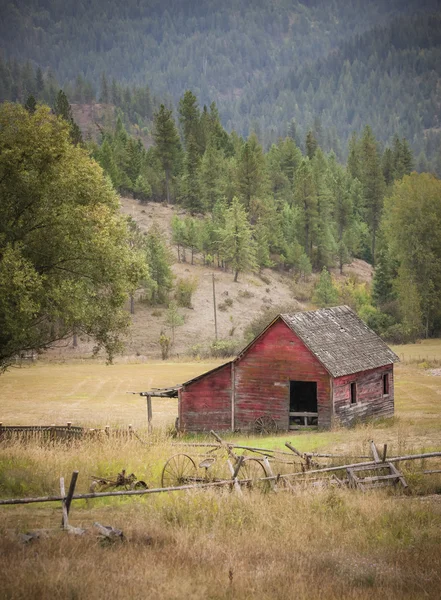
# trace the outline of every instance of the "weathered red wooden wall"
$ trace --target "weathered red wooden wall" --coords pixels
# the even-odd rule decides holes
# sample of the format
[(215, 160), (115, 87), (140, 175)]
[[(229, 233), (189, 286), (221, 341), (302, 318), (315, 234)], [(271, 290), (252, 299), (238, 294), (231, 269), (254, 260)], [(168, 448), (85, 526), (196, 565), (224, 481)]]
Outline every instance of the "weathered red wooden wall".
[(284, 322), (279, 320), (260, 337), (235, 364), (235, 428), (244, 430), (253, 428), (255, 419), (264, 414), (272, 415), (280, 429), (289, 430), (289, 410), (290, 380), (317, 382), (318, 409), (319, 416), (318, 421), (319, 426), (326, 427), (331, 425), (331, 400), (330, 377), (328, 373), (318, 360)]
[[(334, 414), (337, 421), (344, 425), (348, 425), (357, 420), (364, 420), (370, 417), (392, 416), (394, 413), (394, 392), (393, 369), (393, 365), (387, 365), (373, 370), (365, 371), (353, 375), (349, 375), (334, 379), (333, 388)], [(389, 395), (383, 395), (383, 374), (389, 374)], [(357, 402), (351, 405), (351, 383), (356, 381), (357, 397)]]
[(179, 427), (181, 431), (202, 431), (231, 429), (231, 362), (219, 369), (208, 373), (197, 380), (183, 387), (179, 393)]

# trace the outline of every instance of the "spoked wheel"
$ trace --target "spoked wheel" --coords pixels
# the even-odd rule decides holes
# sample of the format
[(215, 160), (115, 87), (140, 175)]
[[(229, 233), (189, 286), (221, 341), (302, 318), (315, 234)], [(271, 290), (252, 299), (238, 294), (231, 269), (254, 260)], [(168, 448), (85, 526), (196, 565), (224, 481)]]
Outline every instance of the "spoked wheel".
[(254, 427), (255, 433), (262, 434), (273, 434), (277, 432), (277, 424), (275, 420), (271, 416), (267, 415), (262, 415), (264, 416), (259, 417), (255, 420)]
[(259, 459), (253, 458), (246, 458), (243, 462), (238, 474), (238, 479), (244, 479), (251, 480), (246, 484), (246, 488), (259, 490), (264, 493), (268, 492), (271, 488), (271, 484), (269, 480), (260, 481), (261, 479), (267, 477), (267, 473), (264, 465)]
[(191, 457), (185, 454), (176, 454), (167, 461), (162, 471), (161, 484), (163, 488), (168, 487), (178, 487), (195, 481), (197, 476), (197, 468), (195, 463)]

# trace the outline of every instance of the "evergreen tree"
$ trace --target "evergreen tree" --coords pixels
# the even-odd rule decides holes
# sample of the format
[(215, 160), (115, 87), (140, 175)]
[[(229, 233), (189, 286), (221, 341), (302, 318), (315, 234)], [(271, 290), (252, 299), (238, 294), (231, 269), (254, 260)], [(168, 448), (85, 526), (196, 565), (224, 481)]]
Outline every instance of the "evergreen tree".
[(179, 139), (174, 120), (172, 116), (172, 111), (167, 109), (161, 104), (159, 111), (154, 114), (154, 132), (155, 148), (165, 174), (166, 192), (167, 202), (170, 203), (170, 179), (174, 163), (179, 152)]
[(168, 297), (173, 284), (173, 275), (170, 267), (171, 261), (168, 250), (164, 241), (164, 235), (156, 224), (153, 224), (149, 230), (146, 237), (146, 254), (149, 267), (150, 276), (153, 282), (151, 301), (153, 305), (158, 304), (163, 304), (167, 303)]
[(24, 106), (26, 109), (30, 114), (34, 114), (36, 109), (37, 105), (35, 98), (33, 95), (30, 95), (27, 99), (25, 104)]
[(256, 201), (263, 198), (266, 192), (267, 183), (265, 165), (265, 159), (256, 134), (252, 134), (248, 140), (243, 146), (237, 161), (237, 188), (239, 196), (247, 210), (254, 214)]
[(361, 157), (360, 144), (355, 133), (353, 133), (349, 141), (348, 147), (348, 151), (347, 168), (349, 172), (353, 179), (358, 179), (360, 182), (362, 178), (361, 172), (362, 168), (361, 161)]
[(296, 180), (294, 194), (294, 203), (299, 209), (299, 227), (301, 231), (301, 239), (303, 243), (304, 250), (309, 259), (311, 260), (313, 244), (314, 244), (317, 231), (318, 210), (317, 193), (314, 182), (310, 161), (307, 159), (303, 159), (296, 173)]
[(71, 140), (74, 145), (82, 144), (82, 135), (80, 130), (73, 118), (71, 107), (68, 100), (66, 94), (61, 90), (59, 90), (54, 105), (54, 112), (57, 116), (62, 118), (69, 124), (70, 130), (70, 134)]
[(319, 280), (315, 288), (312, 301), (320, 307), (326, 307), (338, 305), (339, 297), (338, 291), (333, 282), (329, 272), (324, 266), (319, 279)]
[(375, 138), (370, 127), (366, 125), (361, 142), (362, 161), (361, 178), (363, 186), (364, 201), (366, 213), (366, 220), (371, 232), (371, 248), (373, 265), (375, 262), (376, 239), (382, 213), (385, 185), (380, 158)]
[(211, 139), (208, 144), (200, 164), (199, 175), (199, 185), (201, 202), (205, 210), (212, 210), (216, 201), (222, 196), (222, 186), (221, 181), (224, 168), (223, 164), (224, 160), (220, 151)]
[(307, 134), (305, 143), (306, 149), (306, 154), (310, 160), (312, 160), (319, 145), (317, 140), (314, 134), (310, 129)]
[(382, 310), (392, 301), (395, 299), (395, 294), (393, 286), (393, 275), (390, 263), (390, 259), (385, 251), (381, 250), (378, 254), (378, 258), (373, 278), (372, 287), (372, 297), (374, 305)]
[(179, 102), (179, 121), (181, 125), (183, 134), (184, 144), (186, 151), (191, 136), (193, 139), (193, 144), (196, 144), (199, 153), (202, 153), (200, 118), (200, 112), (196, 96), (191, 91), (187, 90)]
[(193, 213), (202, 212), (203, 210), (203, 204), (199, 188), (199, 172), (200, 156), (198, 146), (193, 134), (190, 135), (187, 141), (184, 165), (184, 174), (182, 184), (184, 206)]
[(221, 252), (224, 259), (229, 266), (233, 269), (234, 275), (234, 281), (237, 282), (239, 273), (242, 272), (253, 271), (256, 267), (256, 256), (254, 240), (252, 238), (252, 231), (248, 221), (246, 211), (238, 198), (235, 197), (231, 205), (226, 211), (224, 228), (221, 232)]
[(36, 71), (35, 82), (35, 86), (37, 97), (41, 101), (42, 97), (45, 85), (44, 84), (44, 80), (42, 71), (40, 67), (38, 67)]
[(102, 73), (101, 77), (100, 96), (100, 102), (106, 104), (110, 103), (109, 102), (109, 91), (107, 79), (105, 73)]

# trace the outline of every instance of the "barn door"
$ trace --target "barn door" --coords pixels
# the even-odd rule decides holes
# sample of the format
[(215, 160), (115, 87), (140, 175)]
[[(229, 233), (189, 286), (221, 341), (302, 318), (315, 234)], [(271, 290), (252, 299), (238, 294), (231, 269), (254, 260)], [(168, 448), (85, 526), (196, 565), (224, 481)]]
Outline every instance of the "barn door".
[(312, 419), (316, 420), (318, 411), (317, 400), (317, 382), (294, 381), (290, 381), (290, 423), (294, 423), (299, 422), (305, 424), (311, 423)]

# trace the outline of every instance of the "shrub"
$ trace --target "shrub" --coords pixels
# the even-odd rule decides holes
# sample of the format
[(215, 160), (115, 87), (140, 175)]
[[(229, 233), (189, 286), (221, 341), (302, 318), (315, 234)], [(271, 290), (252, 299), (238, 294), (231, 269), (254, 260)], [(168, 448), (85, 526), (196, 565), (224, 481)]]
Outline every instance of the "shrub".
[(209, 348), (210, 356), (216, 358), (222, 358), (231, 356), (236, 355), (239, 349), (239, 343), (235, 340), (217, 340), (212, 342)]
[(224, 312), (233, 305), (233, 301), (232, 299), (227, 297), (224, 301), (223, 303), (218, 304), (218, 309), (223, 312)]
[(248, 299), (254, 297), (254, 294), (248, 290), (239, 290), (238, 293), (238, 297)]
[(301, 302), (307, 302), (311, 301), (313, 290), (314, 283), (315, 282), (311, 281), (300, 280), (294, 283), (293, 283), (291, 287), (293, 295), (295, 299)]
[(191, 302), (193, 293), (195, 292), (197, 288), (198, 282), (196, 278), (189, 278), (187, 279), (179, 279), (176, 284), (175, 291), (175, 297), (177, 304), (181, 307), (192, 308), (192, 304)]

